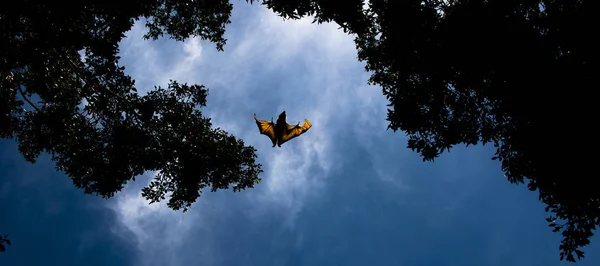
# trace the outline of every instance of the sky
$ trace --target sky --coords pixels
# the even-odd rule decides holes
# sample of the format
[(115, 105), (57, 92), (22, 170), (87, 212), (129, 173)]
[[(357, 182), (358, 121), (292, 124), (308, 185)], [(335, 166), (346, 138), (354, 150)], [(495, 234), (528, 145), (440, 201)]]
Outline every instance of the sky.
[[(201, 111), (220, 127), (256, 148), (264, 170), (262, 184), (239, 193), (228, 190), (211, 193), (206, 190), (187, 213), (166, 208), (166, 203), (150, 204), (139, 194), (155, 173), (147, 173), (109, 200), (86, 194), (73, 186), (70, 179), (56, 170), (47, 155), (41, 156), (35, 165), (25, 162), (12, 140), (0, 140), (0, 234), (9, 234), (12, 244), (0, 257), (0, 266), (51, 265), (178, 266), (182, 265), (231, 266), (259, 265), (264, 266), (398, 265), (419, 266), (568, 265), (558, 258), (561, 236), (546, 226), (544, 207), (538, 200), (537, 192), (529, 192), (524, 185), (509, 184), (501, 171), (499, 163), (491, 160), (494, 150), (492, 146), (456, 147), (434, 162), (423, 162), (417, 154), (406, 148), (406, 138), (403, 133), (386, 130), (386, 100), (379, 87), (367, 85), (368, 73), (364, 71), (364, 63), (358, 62), (352, 36), (346, 35), (333, 24), (311, 24), (311, 19), (286, 22), (261, 5), (235, 1), (231, 23), (227, 28), (225, 52), (218, 52), (214, 44), (195, 39), (181, 43), (166, 38), (154, 41), (143, 41), (144, 26), (138, 22), (121, 43), (122, 64), (136, 81), (138, 91), (147, 91), (155, 85), (166, 87), (170, 78), (187, 84), (203, 84), (209, 88), (208, 106)], [(252, 114), (268, 121), (284, 110), (290, 125), (308, 119), (314, 125), (307, 133), (279, 147), (272, 148), (268, 138), (259, 134)], [(584, 260), (573, 265), (600, 265), (600, 256), (596, 253), (599, 237), (594, 237)]]

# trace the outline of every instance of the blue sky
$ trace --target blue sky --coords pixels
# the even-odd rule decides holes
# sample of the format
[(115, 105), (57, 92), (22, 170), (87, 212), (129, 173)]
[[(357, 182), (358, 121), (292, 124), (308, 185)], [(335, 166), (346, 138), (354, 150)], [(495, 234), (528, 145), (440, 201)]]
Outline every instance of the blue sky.
[[(265, 171), (262, 185), (239, 193), (228, 191), (204, 193), (188, 213), (174, 212), (162, 204), (148, 204), (140, 195), (140, 190), (155, 173), (149, 173), (108, 201), (95, 197), (74, 188), (67, 177), (56, 171), (46, 155), (35, 165), (24, 162), (12, 140), (0, 140), (0, 233), (9, 234), (13, 244), (0, 258), (0, 265), (124, 265), (157, 266), (201, 265), (205, 266), (386, 265), (436, 266), (453, 265), (568, 265), (558, 260), (559, 235), (546, 226), (544, 207), (526, 187), (508, 183), (497, 162), (490, 160), (494, 147), (457, 147), (433, 163), (423, 163), (415, 153), (407, 149), (405, 135), (386, 130), (386, 101), (378, 87), (365, 85), (369, 75), (358, 61), (352, 39), (330, 24), (316, 25), (309, 20), (284, 21), (262, 6), (235, 2), (232, 24), (227, 29), (228, 43), (224, 52), (217, 52), (213, 44), (195, 40), (183, 43), (162, 39), (155, 42), (143, 41), (144, 28), (138, 23), (121, 45), (123, 61), (141, 91), (157, 85), (166, 86), (169, 79), (206, 86), (211, 90), (204, 113), (213, 119), (213, 123), (256, 147)], [(278, 148), (272, 148), (267, 137), (259, 135), (252, 116), (255, 112), (260, 120), (275, 117), (283, 110), (287, 111), (289, 124), (309, 119), (314, 126), (308, 133)], [(587, 258), (575, 265), (600, 265), (595, 236), (591, 248), (585, 248)]]

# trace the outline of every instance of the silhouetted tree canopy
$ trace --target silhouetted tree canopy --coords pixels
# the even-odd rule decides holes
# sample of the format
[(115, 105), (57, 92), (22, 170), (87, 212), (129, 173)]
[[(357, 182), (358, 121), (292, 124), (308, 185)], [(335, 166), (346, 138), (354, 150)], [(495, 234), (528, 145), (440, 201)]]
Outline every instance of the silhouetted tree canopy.
[(422, 155), (424, 161), (431, 161), (455, 145), (464, 144), (492, 143), (498, 149), (493, 159), (500, 159), (505, 176), (513, 183), (527, 183), (530, 190), (539, 192), (539, 199), (547, 205), (546, 210), (552, 214), (547, 220), (555, 232), (562, 232), (563, 238), (560, 247), (560, 258), (573, 262), (584, 256), (580, 248), (587, 245), (600, 221), (600, 194), (591, 168), (593, 151), (597, 146), (592, 123), (593, 97), (590, 92), (594, 87), (592, 69), (597, 69), (596, 24), (591, 0), (373, 0), (363, 9), (363, 0), (264, 0), (265, 5), (283, 17), (293, 19), (314, 15), (316, 23), (334, 21), (348, 32), (354, 34), (359, 60), (366, 62), (366, 70), (371, 71), (370, 83), (381, 86), (390, 103), (388, 113), (389, 129), (405, 131), (409, 135), (408, 147)]
[(232, 5), (228, 0), (206, 1), (183, 1), (137, 0), (116, 5), (112, 2), (89, 0), (71, 2), (31, 1), (23, 0), (4, 5), (0, 11), (0, 61), (0, 134), (2, 138), (14, 138), (18, 143), (19, 150), (27, 161), (34, 163), (42, 151), (49, 153), (58, 170), (62, 171), (72, 179), (75, 186), (89, 193), (109, 198), (122, 189), (125, 183), (148, 171), (160, 171), (154, 181), (142, 191), (143, 196), (154, 202), (164, 199), (170, 193), (169, 208), (186, 210), (200, 195), (201, 190), (208, 186), (214, 191), (231, 187), (236, 192), (260, 183), (261, 164), (255, 163), (257, 150), (219, 128), (212, 128), (210, 119), (203, 116), (199, 108), (206, 105), (207, 89), (201, 85), (187, 85), (171, 81), (166, 88), (157, 87), (145, 95), (138, 94), (133, 80), (123, 72), (125, 67), (119, 65), (118, 44), (137, 19), (145, 17), (148, 30), (145, 39), (156, 39), (166, 33), (176, 40), (197, 36), (216, 44), (216, 48), (223, 51), (225, 26), (229, 23)]

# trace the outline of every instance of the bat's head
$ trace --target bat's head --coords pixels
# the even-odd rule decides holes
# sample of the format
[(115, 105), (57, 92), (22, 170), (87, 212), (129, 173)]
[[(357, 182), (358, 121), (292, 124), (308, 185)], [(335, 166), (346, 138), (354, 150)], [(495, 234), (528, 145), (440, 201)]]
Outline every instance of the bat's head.
[(284, 110), (279, 116), (277, 120), (277, 124), (282, 124), (286, 123), (286, 113)]

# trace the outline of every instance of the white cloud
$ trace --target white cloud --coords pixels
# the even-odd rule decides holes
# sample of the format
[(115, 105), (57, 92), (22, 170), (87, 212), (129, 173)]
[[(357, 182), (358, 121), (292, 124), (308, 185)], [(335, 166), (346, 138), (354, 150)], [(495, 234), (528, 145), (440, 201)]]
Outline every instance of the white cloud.
[[(122, 237), (124, 241), (136, 246), (139, 252), (137, 265), (157, 266), (161, 265), (186, 265), (180, 251), (185, 248), (185, 244), (193, 240), (189, 234), (192, 230), (196, 232), (203, 231), (207, 240), (210, 239), (210, 229), (206, 221), (207, 216), (201, 216), (198, 210), (207, 204), (201, 201), (195, 203), (196, 210), (184, 213), (172, 210), (166, 206), (166, 201), (150, 204), (140, 194), (141, 187), (148, 184), (155, 173), (138, 178), (136, 183), (131, 184), (113, 199), (109, 207), (115, 211), (119, 223), (111, 229), (115, 234)], [(201, 247), (194, 255), (201, 255), (207, 265), (211, 265), (212, 258), (210, 246)]]
[[(228, 28), (228, 43), (224, 52), (217, 52), (213, 44), (194, 39), (185, 43), (143, 41), (141, 37), (145, 31), (142, 23), (138, 23), (121, 44), (122, 57), (128, 72), (134, 77), (140, 91), (155, 85), (165, 86), (169, 79), (205, 85), (210, 89), (208, 106), (203, 112), (213, 119), (213, 123), (256, 147), (264, 170), (263, 183), (256, 188), (242, 192), (246, 200), (252, 202), (253, 210), (246, 214), (258, 222), (265, 214), (282, 216), (288, 226), (294, 227), (294, 221), (308, 199), (319, 195), (328, 176), (341, 167), (337, 159), (342, 156), (336, 149), (336, 138), (359, 132), (367, 139), (367, 128), (385, 127), (385, 100), (379, 90), (366, 85), (368, 75), (357, 61), (353, 40), (332, 24), (313, 25), (310, 19), (295, 21), (284, 21), (262, 6), (247, 6), (236, 4), (234, 8), (233, 27)], [(186, 214), (169, 210), (164, 203), (149, 205), (140, 195), (141, 184), (139, 180), (134, 186), (130, 186), (118, 195), (113, 207), (122, 225), (135, 235), (143, 265), (179, 265), (184, 263), (171, 252), (162, 249), (161, 241), (169, 241), (172, 250), (185, 243), (189, 230), (198, 230), (204, 224), (213, 224), (209, 206), (218, 203), (205, 193)], [(308, 118), (313, 125), (308, 133), (279, 147), (272, 148), (269, 139), (258, 133), (251, 114), (256, 113), (260, 120), (278, 116), (283, 109), (287, 111), (289, 124)], [(238, 8), (251, 9), (250, 16), (243, 18), (235, 15)]]

